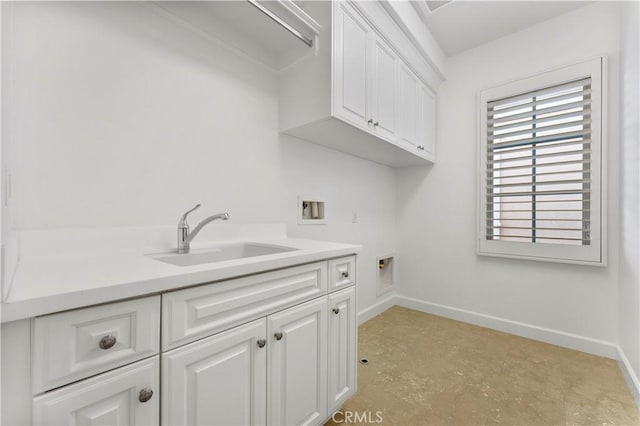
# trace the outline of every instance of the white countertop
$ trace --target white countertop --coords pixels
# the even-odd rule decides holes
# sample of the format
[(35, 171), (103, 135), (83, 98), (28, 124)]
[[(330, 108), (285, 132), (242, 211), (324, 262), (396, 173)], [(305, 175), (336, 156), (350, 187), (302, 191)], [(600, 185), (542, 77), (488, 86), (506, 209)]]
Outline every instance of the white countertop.
[[(291, 247), (297, 250), (267, 255), (189, 266), (176, 266), (153, 259), (149, 254), (172, 250), (164, 244), (139, 249), (123, 242), (123, 248), (117, 248), (117, 238), (112, 236), (109, 244), (81, 251), (68, 252), (55, 241), (62, 236), (60, 232), (43, 238), (31, 235), (25, 238), (22, 245), (39, 248), (25, 248), (21, 251), (9, 291), (2, 306), (2, 323), (70, 309), (156, 293), (216, 281), (357, 253), (361, 249), (358, 245), (288, 238), (277, 227), (274, 232), (252, 233), (256, 238), (250, 238), (251, 232), (235, 233), (235, 239), (207, 240), (192, 245), (192, 251), (235, 241), (245, 241)], [(58, 251), (46, 250), (49, 243), (58, 246)], [(225, 236), (230, 237), (233, 232), (226, 232)]]

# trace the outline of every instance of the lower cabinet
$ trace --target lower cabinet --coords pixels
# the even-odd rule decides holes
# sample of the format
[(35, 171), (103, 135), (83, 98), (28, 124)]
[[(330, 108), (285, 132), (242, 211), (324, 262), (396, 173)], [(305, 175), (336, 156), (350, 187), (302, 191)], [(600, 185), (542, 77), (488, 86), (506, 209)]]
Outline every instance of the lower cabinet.
[(328, 313), (326, 296), (314, 300), (162, 354), (162, 423), (168, 425), (281, 425), (318, 424), (327, 417), (327, 321)]
[[(12, 400), (3, 389), (3, 422), (15, 424), (78, 425), (320, 425), (356, 391), (357, 340), (355, 273), (355, 257), (351, 256), (294, 268), (289, 271), (264, 274), (261, 279), (250, 277), (249, 286), (238, 286), (235, 299), (221, 310), (207, 288), (180, 290), (171, 295), (172, 300), (198, 307), (194, 310), (211, 320), (198, 323), (197, 318), (169, 316), (162, 327), (198, 324), (194, 331), (201, 339), (162, 351), (159, 339), (160, 300), (157, 296), (54, 314), (11, 326), (3, 326), (3, 346), (28, 353), (33, 334), (44, 349), (26, 357), (13, 357), (11, 365), (5, 365), (7, 352), (3, 351), (3, 369), (17, 386)], [(256, 308), (249, 318), (246, 308), (259, 305), (264, 298), (262, 282), (268, 282), (267, 290), (295, 288), (304, 292), (312, 288), (311, 299), (295, 305), (278, 303), (277, 295), (267, 299), (271, 305)], [(60, 369), (62, 354), (69, 346), (77, 356), (67, 364), (78, 367)], [(218, 324), (241, 324), (223, 330), (210, 326), (212, 321)], [(65, 338), (47, 338), (52, 329)]]
[(158, 392), (159, 386), (159, 365), (158, 356), (150, 358), (47, 393), (33, 399), (33, 424), (66, 425), (148, 425), (158, 424), (159, 404)]

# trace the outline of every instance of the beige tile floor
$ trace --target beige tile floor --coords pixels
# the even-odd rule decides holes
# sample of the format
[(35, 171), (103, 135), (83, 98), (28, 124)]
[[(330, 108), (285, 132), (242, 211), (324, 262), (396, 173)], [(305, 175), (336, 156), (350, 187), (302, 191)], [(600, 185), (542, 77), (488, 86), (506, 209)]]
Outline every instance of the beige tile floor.
[(359, 330), (359, 357), (369, 359), (369, 365), (359, 365), (359, 392), (343, 405), (342, 412), (360, 413), (360, 421), (346, 422), (344, 415), (338, 414), (335, 422), (330, 421), (326, 424), (374, 424), (378, 419), (375, 412), (379, 411), (384, 425), (640, 425), (640, 415), (615, 361), (400, 307), (394, 307), (362, 325)]

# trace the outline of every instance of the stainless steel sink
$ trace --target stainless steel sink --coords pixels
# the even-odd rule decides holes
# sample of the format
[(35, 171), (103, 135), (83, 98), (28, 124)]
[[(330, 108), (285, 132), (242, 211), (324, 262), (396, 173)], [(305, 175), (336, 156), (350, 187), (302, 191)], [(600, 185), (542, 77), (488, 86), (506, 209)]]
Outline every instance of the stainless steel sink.
[(230, 260), (261, 256), (281, 253), (297, 250), (293, 247), (244, 242), (241, 243), (216, 246), (204, 249), (196, 249), (187, 254), (169, 253), (153, 254), (147, 255), (155, 260), (179, 266), (191, 266)]

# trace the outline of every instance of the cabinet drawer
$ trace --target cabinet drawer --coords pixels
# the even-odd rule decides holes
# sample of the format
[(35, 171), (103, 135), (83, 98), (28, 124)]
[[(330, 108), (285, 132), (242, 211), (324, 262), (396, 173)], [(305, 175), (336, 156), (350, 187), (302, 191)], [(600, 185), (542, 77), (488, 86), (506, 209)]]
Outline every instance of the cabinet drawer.
[(75, 310), (36, 318), (33, 321), (33, 348), (32, 352), (33, 372), (33, 393), (37, 394), (54, 388), (159, 353), (160, 309), (160, 295), (145, 298)]
[(342, 258), (329, 261), (329, 272), (330, 276), (329, 281), (329, 292), (347, 287), (356, 283), (356, 255)]
[(33, 424), (44, 425), (151, 425), (159, 423), (159, 362), (157, 356), (152, 358), (70, 385), (34, 398), (33, 403)]
[(163, 351), (182, 345), (264, 316), (270, 313), (327, 293), (327, 261), (231, 280), (164, 294), (162, 302), (162, 331)]

